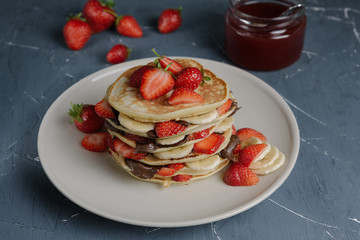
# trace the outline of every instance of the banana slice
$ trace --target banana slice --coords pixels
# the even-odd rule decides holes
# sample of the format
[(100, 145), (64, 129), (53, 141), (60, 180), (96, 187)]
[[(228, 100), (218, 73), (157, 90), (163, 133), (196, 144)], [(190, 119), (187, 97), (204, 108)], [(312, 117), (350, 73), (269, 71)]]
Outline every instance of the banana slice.
[(178, 142), (184, 139), (185, 135), (176, 136), (178, 135), (175, 136), (170, 138), (158, 139), (156, 139), (156, 141), (158, 144), (165, 145), (170, 145)]
[(267, 145), (261, 153), (262, 154), (258, 154), (260, 155), (256, 157), (253, 161), (253, 163), (255, 163), (261, 160), (270, 152), (271, 146), (271, 145), (265, 142), (262, 143), (268, 144)]
[(120, 113), (118, 117), (118, 119), (121, 125), (128, 129), (132, 131), (140, 132), (144, 132), (145, 133), (149, 131), (154, 129), (154, 125), (153, 123), (145, 122), (140, 122), (132, 119), (125, 115), (121, 113)]
[(265, 175), (270, 173), (273, 172), (281, 167), (285, 162), (285, 155), (281, 152), (279, 152), (279, 156), (278, 157), (272, 164), (268, 166), (263, 168), (251, 170), (256, 174), (261, 175)]
[(248, 139), (241, 142), (241, 148), (243, 148), (250, 145), (261, 144), (262, 142), (261, 140), (255, 137), (252, 137)]
[(219, 155), (216, 154), (208, 158), (201, 160), (192, 162), (188, 162), (184, 164), (191, 169), (199, 171), (200, 170), (209, 170), (213, 169), (217, 167), (221, 160)]
[(258, 169), (266, 167), (272, 164), (279, 156), (279, 149), (274, 146), (271, 146), (271, 148), (269, 152), (263, 159), (256, 162), (252, 162), (250, 166), (248, 166), (252, 169)]
[(214, 111), (204, 114), (196, 116), (185, 118), (181, 119), (183, 120), (193, 124), (203, 124), (213, 122), (217, 117), (217, 112), (215, 109)]
[(190, 154), (193, 148), (194, 144), (189, 144), (191, 145), (188, 145), (170, 150), (171, 151), (166, 151), (153, 153), (154, 156), (160, 159), (171, 159), (182, 158)]
[(230, 128), (231, 128), (234, 122), (234, 118), (233, 117), (229, 117), (224, 120), (216, 127), (215, 132), (224, 132), (228, 130)]

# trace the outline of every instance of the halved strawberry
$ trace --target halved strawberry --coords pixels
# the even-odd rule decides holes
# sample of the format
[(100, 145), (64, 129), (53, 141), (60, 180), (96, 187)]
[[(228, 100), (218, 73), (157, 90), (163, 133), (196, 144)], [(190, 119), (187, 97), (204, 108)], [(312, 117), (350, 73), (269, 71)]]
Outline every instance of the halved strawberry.
[(243, 141), (248, 139), (252, 137), (256, 137), (262, 141), (266, 141), (266, 137), (260, 132), (254, 129), (250, 128), (241, 128), (243, 129), (239, 129), (236, 133), (239, 137), (240, 141)]
[(81, 142), (81, 145), (87, 150), (95, 152), (100, 152), (105, 151), (108, 147), (108, 139), (111, 138), (110, 134), (104, 132), (100, 132), (98, 133), (94, 133), (85, 135)]
[(193, 151), (196, 153), (208, 154), (212, 154), (216, 152), (224, 141), (225, 139), (226, 138), (222, 135), (216, 134), (217, 133), (212, 133), (210, 136), (194, 144), (194, 146)]
[(245, 147), (239, 152), (238, 161), (240, 163), (244, 166), (247, 167), (249, 167), (252, 162), (261, 154), (262, 154), (264, 150), (268, 147), (268, 144), (264, 143), (259, 144), (249, 145)]
[(235, 135), (236, 133), (236, 129), (234, 125), (232, 125), (232, 135)]
[(185, 88), (178, 88), (176, 89), (175, 89), (168, 100), (168, 101), (170, 105), (174, 105), (190, 103), (197, 103), (204, 102), (205, 100), (201, 95), (192, 90)]
[(170, 67), (167, 69), (175, 75), (177, 74), (183, 69), (181, 65), (177, 62), (165, 56), (161, 56), (154, 50), (156, 49), (151, 49), (158, 58), (157, 60), (156, 58), (155, 65), (157, 65), (156, 63), (159, 62), (161, 67), (161, 68), (165, 69), (171, 63)]
[(128, 145), (124, 142), (117, 138), (116, 137), (113, 141), (114, 148), (116, 152), (123, 156), (124, 158), (128, 158), (136, 160), (140, 160), (144, 158), (146, 155), (146, 153), (135, 153), (135, 148), (132, 147)]
[(173, 78), (170, 72), (165, 69), (154, 68), (154, 69), (147, 70), (143, 75), (140, 87), (140, 92), (144, 99), (148, 100), (152, 100), (164, 95), (170, 91), (173, 87), (175, 83)]
[(172, 175), (177, 171), (174, 169), (166, 167), (162, 167), (156, 174), (160, 175), (161, 176), (170, 176)]
[(220, 116), (225, 113), (229, 110), (232, 104), (232, 103), (231, 99), (228, 99), (224, 104), (216, 109), (217, 111), (219, 116)]
[(186, 67), (180, 72), (176, 75), (175, 88), (187, 88), (193, 90), (195, 90), (200, 84), (203, 80), (203, 73), (198, 68), (194, 67)]
[(177, 171), (183, 168), (184, 168), (184, 164), (182, 163), (172, 163), (174, 164), (169, 164), (166, 166), (172, 169), (175, 169)]
[(205, 137), (209, 136), (210, 132), (210, 129), (204, 129), (204, 130), (192, 133), (188, 135), (188, 140), (192, 140), (205, 138)]
[(258, 176), (254, 173), (247, 167), (244, 166), (240, 163), (231, 163), (227, 170), (226, 171), (223, 179), (226, 184), (232, 186), (250, 186), (255, 185), (257, 184), (259, 180)]
[(181, 175), (177, 175), (172, 177), (172, 180), (179, 182), (184, 182), (189, 181), (192, 177), (192, 175), (182, 174)]
[(166, 121), (164, 122), (160, 122), (156, 124), (155, 129), (156, 135), (160, 138), (167, 137), (178, 134), (182, 132), (186, 129), (186, 126), (185, 126), (174, 121)]
[(233, 151), (233, 154), (238, 154), (241, 150), (241, 146), (242, 148), (241, 144), (241, 143), (237, 145)]
[(106, 99), (103, 99), (95, 105), (95, 110), (97, 114), (98, 115), (103, 118), (107, 118), (114, 119), (115, 117), (115, 115), (110, 105)]
[(143, 76), (146, 71), (152, 69), (153, 67), (149, 65), (147, 65), (140, 67), (140, 68), (133, 72), (129, 79), (129, 86), (138, 88), (140, 87)]

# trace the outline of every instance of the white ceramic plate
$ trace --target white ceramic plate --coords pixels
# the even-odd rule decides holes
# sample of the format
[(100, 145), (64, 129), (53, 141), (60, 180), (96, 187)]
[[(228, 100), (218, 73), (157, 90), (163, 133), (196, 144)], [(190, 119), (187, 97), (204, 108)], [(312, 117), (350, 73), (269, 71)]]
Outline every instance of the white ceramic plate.
[(202, 59), (196, 59), (206, 68), (211, 70), (219, 77), (228, 82), (235, 97), (242, 108), (235, 115), (235, 128), (250, 127), (260, 130), (267, 136), (269, 142), (279, 148), (287, 156), (287, 163), (279, 170), (269, 175), (260, 177), (260, 181), (256, 186), (248, 187), (229, 187), (222, 180), (223, 172), (207, 179), (198, 181), (186, 186), (173, 186), (168, 189), (153, 183), (148, 183), (134, 179), (116, 165), (108, 153), (95, 153), (84, 150), (80, 144), (83, 134), (70, 124), (67, 112), (70, 106), (70, 102), (95, 104), (102, 99), (108, 86), (124, 71), (133, 66), (145, 64), (155, 59), (149, 58), (118, 64), (92, 74), (76, 83), (68, 89), (54, 102), (45, 115), (41, 124), (38, 136), (38, 151), (41, 163), (47, 175), (54, 185), (69, 199), (80, 206), (96, 214), (113, 220), (136, 225), (158, 227), (176, 227), (197, 225), (220, 220), (240, 213), (256, 205), (265, 199), (278, 189), (287, 178), (295, 164), (299, 149), (299, 133), (297, 123), (290, 108), (277, 92), (264, 82), (256, 77), (238, 68), (223, 63)]

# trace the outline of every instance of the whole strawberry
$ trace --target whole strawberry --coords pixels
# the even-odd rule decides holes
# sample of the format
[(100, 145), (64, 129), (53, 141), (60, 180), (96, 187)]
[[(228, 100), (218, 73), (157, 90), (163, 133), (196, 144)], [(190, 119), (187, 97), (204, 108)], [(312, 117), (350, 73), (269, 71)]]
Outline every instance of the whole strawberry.
[(131, 50), (126, 47), (125, 45), (121, 44), (117, 44), (113, 46), (107, 54), (106, 57), (106, 59), (109, 63), (116, 64), (124, 62), (129, 56)]
[(134, 17), (129, 15), (125, 15), (123, 16), (118, 16), (116, 19), (116, 29), (119, 34), (130, 37), (139, 38), (143, 36), (143, 34), (142, 30), (140, 26)]
[(130, 76), (129, 81), (129, 86), (133, 87), (140, 88), (141, 83), (142, 79), (143, 76), (146, 71), (152, 69), (153, 67), (149, 65), (145, 65), (134, 71), (134, 73)]
[(188, 67), (186, 68), (185, 68), (180, 72), (176, 75), (176, 79), (174, 88), (187, 88), (193, 90), (195, 90), (199, 86), (203, 79), (203, 76), (202, 71), (195, 67)]
[(112, 0), (108, 0), (106, 3), (103, 1), (94, 0), (91, 0), (87, 1), (83, 9), (83, 14), (84, 16), (88, 21), (93, 32), (95, 33), (103, 31), (109, 28), (114, 25), (116, 17), (114, 16), (114, 12), (115, 13), (113, 9), (114, 3)]
[(74, 122), (77, 129), (85, 133), (92, 133), (96, 132), (104, 126), (104, 118), (98, 116), (96, 112), (95, 111), (95, 107), (94, 105), (86, 104), (75, 104), (71, 103), (71, 107), (72, 106), (69, 110), (68, 114), (72, 119), (71, 123)]
[(172, 32), (176, 30), (180, 27), (182, 23), (182, 19), (181, 15), (182, 7), (178, 8), (180, 9), (167, 9), (163, 11), (159, 17), (158, 22), (158, 29), (160, 33), (168, 33)]
[(63, 28), (63, 33), (65, 40), (66, 43), (69, 48), (73, 50), (79, 50), (84, 47), (84, 46), (90, 38), (92, 30), (91, 29), (89, 25), (84, 18), (81, 18), (81, 12), (77, 15), (69, 18), (67, 22)]

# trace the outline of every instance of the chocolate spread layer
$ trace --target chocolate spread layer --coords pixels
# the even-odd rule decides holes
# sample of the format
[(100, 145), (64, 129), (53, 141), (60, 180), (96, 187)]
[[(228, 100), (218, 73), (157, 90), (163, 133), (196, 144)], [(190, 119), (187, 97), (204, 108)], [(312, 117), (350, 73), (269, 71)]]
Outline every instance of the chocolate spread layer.
[(236, 147), (240, 142), (240, 140), (238, 136), (236, 135), (232, 135), (228, 144), (220, 153), (220, 155), (224, 158), (226, 158), (234, 162), (236, 162), (236, 160), (234, 156), (233, 152)]
[(159, 166), (152, 166), (141, 163), (141, 162), (130, 159), (126, 159), (126, 163), (127, 165), (130, 169), (133, 174), (138, 177), (144, 179), (150, 179), (159, 171), (161, 167)]

